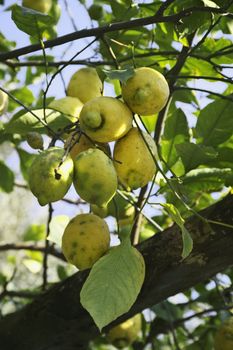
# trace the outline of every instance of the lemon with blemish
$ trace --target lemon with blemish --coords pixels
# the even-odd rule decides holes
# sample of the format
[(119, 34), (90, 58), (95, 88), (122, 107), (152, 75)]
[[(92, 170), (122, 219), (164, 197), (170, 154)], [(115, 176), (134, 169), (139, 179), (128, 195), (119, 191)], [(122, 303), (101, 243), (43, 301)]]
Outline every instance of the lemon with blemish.
[(92, 267), (92, 266), (100, 257), (104, 255), (109, 248), (110, 242), (110, 235), (108, 227), (105, 221), (97, 216), (93, 214), (79, 214), (70, 221), (65, 229), (62, 239), (62, 251), (68, 262), (74, 265), (81, 270)]
[(67, 96), (62, 98), (53, 100), (48, 106), (50, 108), (60, 112), (71, 117), (73, 122), (77, 121), (77, 120), (79, 117), (80, 112), (83, 106), (83, 104), (78, 98), (74, 97)]
[(121, 101), (115, 98), (111, 97), (98, 97), (88, 102), (84, 105), (82, 110), (80, 114), (80, 126), (83, 131), (92, 139), (99, 142), (109, 142), (114, 141), (122, 137), (129, 131), (132, 126), (133, 115), (129, 108)]
[(138, 314), (137, 315), (114, 327), (108, 332), (107, 336), (107, 340), (112, 344), (118, 348), (121, 349), (127, 346), (130, 346), (139, 336), (142, 326), (141, 316), (142, 315)]
[(76, 156), (82, 152), (87, 150), (90, 148), (98, 148), (108, 155), (111, 155), (110, 146), (106, 143), (96, 143), (88, 138), (83, 134), (81, 135), (77, 133), (73, 134), (71, 134), (66, 141), (64, 148), (67, 149), (67, 147), (70, 147), (70, 154), (73, 160), (75, 160)]
[(41, 152), (35, 159), (30, 166), (28, 175), (29, 177), (29, 186), (32, 193), (36, 196), (38, 200), (40, 205), (43, 206), (49, 203), (57, 201), (63, 198), (68, 191), (72, 183), (73, 177), (73, 161), (69, 155), (65, 156), (65, 152), (64, 149), (57, 147), (53, 147)]
[(6, 112), (8, 105), (8, 95), (1, 90), (0, 91), (0, 115), (4, 114)]
[(149, 116), (154, 114), (158, 112), (165, 106), (169, 96), (169, 87), (167, 82), (163, 75), (159, 72), (151, 68), (145, 67), (135, 69), (133, 76), (129, 78), (126, 82), (122, 84), (122, 96), (124, 100), (132, 111), (137, 114), (144, 116)]
[(74, 160), (74, 177), (73, 181), (75, 189), (81, 198), (90, 203), (95, 204), (99, 206), (105, 206), (111, 200), (115, 193), (117, 189), (118, 182), (117, 181), (117, 176), (112, 160), (102, 151), (98, 149), (91, 148), (86, 151), (81, 152)]
[(22, 6), (41, 12), (47, 14), (50, 10), (52, 6), (52, 0), (23, 0), (22, 5)]
[(138, 130), (138, 128), (134, 127), (121, 139), (117, 141), (114, 148), (114, 152), (113, 156), (114, 160), (114, 164), (117, 172), (118, 178), (121, 183), (125, 188), (130, 189), (136, 189), (145, 186), (148, 182), (152, 180), (156, 170), (155, 162), (153, 157), (156, 157), (156, 146), (154, 141), (150, 135), (144, 132)]
[(67, 89), (67, 95), (69, 96), (78, 98), (82, 103), (85, 103), (90, 100), (97, 97), (102, 96), (103, 86), (102, 82), (95, 68), (89, 67), (84, 67), (75, 72), (72, 76), (69, 82)]
[(215, 336), (214, 347), (215, 350), (232, 350), (233, 348), (233, 317), (230, 317), (221, 325), (217, 331)]

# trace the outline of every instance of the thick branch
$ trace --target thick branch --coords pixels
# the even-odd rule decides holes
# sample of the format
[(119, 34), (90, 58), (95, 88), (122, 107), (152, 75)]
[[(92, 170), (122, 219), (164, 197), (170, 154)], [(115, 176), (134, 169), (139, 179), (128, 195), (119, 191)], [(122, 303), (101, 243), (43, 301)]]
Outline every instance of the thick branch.
[[(233, 222), (233, 196), (229, 195), (224, 199), (201, 213), (207, 219), (224, 223), (229, 225), (229, 227), (217, 224), (209, 226), (197, 217), (190, 217), (186, 222), (186, 226), (193, 236), (194, 242), (194, 249), (191, 255), (182, 262), (181, 257), (182, 243), (180, 229), (175, 225), (145, 241), (138, 246), (145, 259), (146, 265), (146, 278), (141, 292), (136, 302), (129, 312), (117, 320), (114, 324), (126, 319), (136, 313), (155, 304), (160, 302), (170, 296), (183, 291), (198, 283), (202, 282), (233, 264), (233, 231), (230, 226)], [(0, 343), (4, 345), (4, 350), (47, 350), (61, 350), (86, 349), (89, 341), (98, 335), (98, 331), (90, 316), (81, 306), (79, 298), (80, 291), (89, 271), (84, 271), (77, 273), (66, 280), (56, 285), (33, 302), (20, 311), (3, 318), (0, 323)]]
[[(169, 22), (178, 23), (182, 18), (187, 17), (191, 15), (195, 12), (204, 12), (224, 14), (232, 18), (232, 14), (225, 14), (225, 9), (221, 8), (207, 7), (190, 7), (180, 12), (180, 13), (168, 16), (164, 16), (160, 14), (155, 14), (157, 15), (137, 19), (129, 21), (119, 22), (100, 27), (90, 29), (86, 29), (78, 31), (50, 40), (44, 42), (44, 48), (50, 48), (83, 38), (92, 37), (99, 37), (106, 33), (118, 31), (124, 29), (129, 29), (157, 23), (165, 22)], [(8, 59), (17, 58), (20, 56), (40, 50), (41, 50), (41, 43), (37, 44), (31, 45), (18, 49), (14, 50), (10, 52), (4, 53), (0, 55), (0, 61), (4, 61)]]

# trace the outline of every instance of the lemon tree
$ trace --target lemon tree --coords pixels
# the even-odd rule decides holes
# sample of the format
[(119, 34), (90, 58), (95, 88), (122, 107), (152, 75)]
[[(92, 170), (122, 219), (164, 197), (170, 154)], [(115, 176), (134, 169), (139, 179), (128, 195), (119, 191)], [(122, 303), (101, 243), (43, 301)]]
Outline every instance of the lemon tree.
[(0, 301), (1, 305), (0, 342), (5, 350), (74, 349), (108, 350), (116, 348), (134, 349), (219, 350), (232, 348), (232, 267), (233, 262), (232, 229), (233, 144), (232, 91), (232, 22), (233, 4), (231, 0), (160, 0), (156, 1), (100, 0), (63, 1), (59, 0), (17, 1), (0, 1), (0, 209)]

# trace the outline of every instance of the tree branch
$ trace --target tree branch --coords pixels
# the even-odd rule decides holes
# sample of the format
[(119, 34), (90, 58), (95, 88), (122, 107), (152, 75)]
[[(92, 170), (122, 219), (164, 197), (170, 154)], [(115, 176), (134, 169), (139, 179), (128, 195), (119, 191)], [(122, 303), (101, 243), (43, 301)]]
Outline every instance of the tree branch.
[[(156, 23), (167, 22), (178, 23), (182, 18), (191, 16), (195, 12), (204, 12), (224, 14), (230, 18), (233, 18), (233, 15), (229, 13), (225, 13), (225, 9), (221, 8), (209, 7), (202, 7), (191, 7), (184, 10), (178, 13), (173, 15), (165, 16), (158, 14), (151, 16), (137, 19), (129, 21), (119, 22), (100, 27), (93, 28), (89, 29), (85, 29), (78, 31), (50, 40), (44, 42), (44, 48), (49, 48), (61, 45), (71, 41), (77, 40), (82, 38), (93, 37), (98, 37), (106, 33), (118, 31), (124, 29), (129, 29), (139, 27)], [(8, 59), (17, 58), (20, 56), (37, 51), (41, 49), (41, 44), (34, 44), (18, 49), (6, 53), (0, 54), (0, 61), (4, 61)]]
[[(42, 254), (45, 250), (45, 246), (40, 244), (30, 243), (7, 243), (3, 244), (0, 244), (0, 252), (11, 250), (16, 250), (14, 251), (21, 250), (26, 250), (42, 252)], [(63, 254), (58, 251), (52, 246), (50, 246), (48, 250), (48, 253), (51, 255), (64, 261), (66, 261)]]
[[(113, 322), (111, 326), (123, 321), (135, 314), (164, 300), (170, 296), (183, 291), (201, 282), (205, 281), (233, 264), (233, 230), (229, 227), (211, 224), (211, 231), (203, 220), (200, 220), (197, 216), (192, 216), (184, 223), (194, 239), (194, 248), (190, 256), (184, 260), (181, 259), (182, 241), (180, 229), (175, 225), (147, 240), (137, 246), (143, 255), (146, 263), (146, 275), (144, 284), (140, 294), (131, 310)], [(90, 340), (95, 338), (99, 333), (93, 321), (87, 311), (82, 308), (79, 297), (82, 286), (89, 272), (86, 270), (75, 274), (64, 281), (55, 285), (22, 310), (7, 316), (0, 321), (0, 343), (5, 345), (4, 350), (43, 350), (63, 350), (86, 349)], [(213, 220), (231, 225), (233, 224), (233, 196), (229, 195), (222, 200), (201, 212), (202, 216), (209, 220)]]

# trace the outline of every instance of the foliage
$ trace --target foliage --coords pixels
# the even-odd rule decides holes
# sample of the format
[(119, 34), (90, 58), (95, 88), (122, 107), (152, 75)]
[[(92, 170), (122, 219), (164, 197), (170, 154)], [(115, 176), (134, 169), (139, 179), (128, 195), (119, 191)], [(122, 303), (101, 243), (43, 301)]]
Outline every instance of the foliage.
[[(67, 136), (73, 132), (80, 133), (78, 121), (63, 113), (48, 108), (50, 101), (65, 96), (69, 79), (78, 68), (88, 66), (95, 67), (104, 83), (104, 94), (121, 98), (121, 85), (133, 76), (135, 68), (144, 66), (154, 68), (165, 76), (170, 88), (170, 96), (166, 108), (152, 116), (134, 116), (134, 126), (150, 134), (156, 142), (158, 154), (154, 159), (157, 169), (156, 176), (145, 188), (133, 191), (126, 200), (140, 209), (133, 222), (119, 230), (119, 217), (109, 221), (113, 243), (119, 238), (123, 242), (95, 264), (81, 293), (81, 301), (91, 314), (100, 329), (129, 309), (135, 301), (142, 285), (144, 276), (139, 278), (140, 265), (134, 255), (135, 247), (125, 243), (120, 233), (133, 237), (141, 215), (145, 214), (140, 228), (141, 236), (148, 232), (153, 234), (169, 227), (174, 223), (178, 225), (183, 243), (182, 260), (189, 256), (193, 248), (193, 241), (184, 221), (227, 195), (231, 190), (233, 183), (233, 157), (232, 70), (233, 48), (232, 1), (186, 0), (162, 1), (110, 0), (78, 1), (70, 5), (67, 1), (53, 0), (53, 6), (48, 15), (38, 13), (13, 2), (7, 9), (6, 2), (0, 0), (0, 5), (5, 11), (7, 22), (14, 27), (14, 42), (4, 27), (0, 35), (0, 89), (9, 95), (8, 111), (0, 118), (0, 198), (14, 198), (19, 186), (28, 192), (28, 169), (40, 151), (30, 148), (26, 141), (28, 132), (39, 132), (44, 139), (45, 149), (55, 145), (63, 148)], [(52, 252), (60, 252), (61, 236), (69, 218), (83, 211), (89, 212), (89, 204), (81, 199), (71, 188), (64, 199), (48, 206), (48, 215), (42, 213), (36, 199), (29, 193), (26, 199), (36, 210), (29, 215), (32, 219), (29, 227), (23, 227), (17, 217), (18, 232), (9, 232), (9, 237), (14, 237), (14, 242), (0, 242), (1, 265), (0, 282), (0, 298), (3, 314), (20, 309), (36, 295), (54, 283), (64, 280), (76, 270), (62, 260), (61, 256)], [(219, 324), (230, 315), (232, 270), (228, 269), (213, 278), (193, 287), (146, 310), (142, 334), (135, 344), (135, 349), (144, 349), (148, 344), (157, 349), (213, 349), (214, 335)], [(105, 338), (101, 335), (90, 343), (90, 350), (111, 349)], [(89, 9), (94, 3), (101, 11), (101, 15), (94, 15)], [(21, 37), (27, 40), (28, 46), (19, 51)], [(80, 23), (80, 18), (72, 13), (85, 14), (86, 23)], [(65, 22), (73, 33), (65, 38)], [(117, 194), (125, 196), (120, 186)], [(89, 28), (79, 33), (81, 27)], [(2, 211), (11, 210), (1, 206)]]

